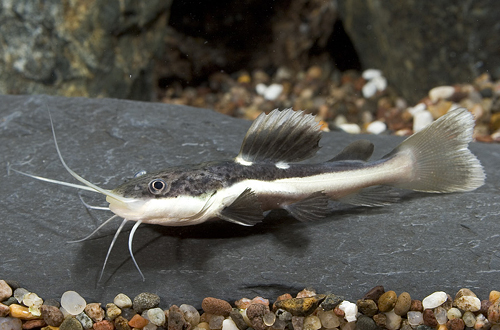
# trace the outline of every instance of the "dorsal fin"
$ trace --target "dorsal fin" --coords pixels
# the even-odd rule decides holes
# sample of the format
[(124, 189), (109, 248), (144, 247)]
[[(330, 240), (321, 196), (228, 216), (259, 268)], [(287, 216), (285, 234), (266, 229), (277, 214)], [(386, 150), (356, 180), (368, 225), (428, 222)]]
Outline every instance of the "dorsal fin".
[(236, 157), (236, 161), (246, 165), (249, 165), (255, 162), (265, 162), (282, 163), (297, 162), (311, 157), (316, 153), (319, 148), (318, 144), (321, 137), (320, 127), (314, 116), (306, 114), (302, 111), (295, 111), (288, 109), (279, 112), (277, 109), (272, 111), (267, 115), (263, 113), (255, 120), (249, 129), (242, 144), (239, 155)]
[(355, 160), (368, 161), (372, 154), (374, 150), (374, 144), (367, 140), (358, 140), (351, 143), (347, 146), (337, 155), (328, 162), (347, 160)]

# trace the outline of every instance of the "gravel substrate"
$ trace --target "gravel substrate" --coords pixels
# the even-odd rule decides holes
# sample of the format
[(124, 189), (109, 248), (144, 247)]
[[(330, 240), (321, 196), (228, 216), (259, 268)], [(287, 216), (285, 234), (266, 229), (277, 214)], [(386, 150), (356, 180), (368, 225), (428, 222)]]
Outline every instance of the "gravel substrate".
[(382, 72), (370, 69), (363, 72), (349, 71), (342, 73), (335, 69), (326, 61), (305, 71), (296, 72), (284, 67), (279, 68), (271, 75), (262, 70), (250, 72), (243, 71), (232, 74), (220, 72), (211, 75), (208, 80), (196, 87), (186, 87), (177, 82), (160, 91), (160, 99), (164, 102), (214, 109), (219, 112), (233, 116), (253, 120), (262, 112), (268, 112), (276, 108), (282, 109), (291, 107), (318, 115), (325, 123), (324, 129), (341, 129), (351, 133), (392, 134), (407, 136), (420, 129), (450, 110), (459, 107), (464, 107), (473, 113), (476, 119), (475, 140), (485, 142), (500, 142), (500, 81), (494, 81), (486, 72), (469, 83), (458, 83), (452, 86), (438, 86), (434, 88), (416, 104), (408, 104), (406, 100), (400, 97), (385, 79)]
[(376, 286), (354, 303), (332, 293), (319, 294), (313, 289), (304, 289), (294, 297), (287, 293), (280, 296), (271, 304), (269, 300), (261, 297), (251, 299), (243, 298), (232, 303), (212, 297), (205, 298), (201, 303), (202, 310), (197, 310), (194, 306), (185, 304), (178, 306), (162, 302), (157, 294), (144, 292), (131, 299), (123, 293), (117, 294), (113, 301), (105, 304), (92, 302), (88, 303), (75, 291), (66, 291), (60, 299), (44, 300), (13, 282), (0, 280), (0, 329), (5, 330), (38, 329), (53, 330), (81, 330), (86, 329), (105, 330), (158, 329), (181, 330), (252, 330), (311, 330), (330, 329), (351, 330), (400, 329), (407, 330), (416, 329), (420, 330), (437, 329), (442, 330), (485, 329), (500, 330), (500, 291), (491, 291), (487, 300), (480, 300), (471, 290), (464, 288), (459, 290), (454, 297), (442, 291), (435, 292), (420, 300), (414, 299), (406, 292), (385, 291), (383, 286)]

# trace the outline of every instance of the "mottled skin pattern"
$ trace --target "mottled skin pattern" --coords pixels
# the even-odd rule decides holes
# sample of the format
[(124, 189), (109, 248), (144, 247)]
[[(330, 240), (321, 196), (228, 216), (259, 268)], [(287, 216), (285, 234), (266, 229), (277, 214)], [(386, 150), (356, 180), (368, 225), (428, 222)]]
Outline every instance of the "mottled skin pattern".
[[(286, 169), (281, 169), (270, 163), (258, 163), (247, 167), (233, 161), (221, 161), (219, 162), (210, 162), (199, 164), (174, 167), (154, 173), (148, 173), (130, 180), (113, 190), (117, 194), (132, 198), (154, 198), (175, 197), (184, 195), (195, 196), (209, 195), (222, 188), (226, 188), (238, 182), (249, 179), (268, 181), (287, 178), (302, 177), (331, 172), (337, 172), (378, 165), (378, 162), (367, 163), (362, 161), (345, 161), (327, 162), (319, 164), (292, 164)], [(148, 185), (151, 181), (159, 178), (163, 179), (167, 183), (167, 187), (161, 195), (154, 195), (150, 193)]]

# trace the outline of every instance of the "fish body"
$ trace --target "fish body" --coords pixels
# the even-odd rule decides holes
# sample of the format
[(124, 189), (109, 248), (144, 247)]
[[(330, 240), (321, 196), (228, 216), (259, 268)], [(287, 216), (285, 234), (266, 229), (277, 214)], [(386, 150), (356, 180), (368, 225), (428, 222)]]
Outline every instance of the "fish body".
[(290, 109), (261, 115), (253, 122), (244, 139), (239, 153), (234, 159), (174, 167), (151, 173), (142, 173), (112, 190), (102, 188), (86, 180), (73, 171), (65, 162), (60, 152), (54, 130), (53, 134), (56, 150), (63, 165), (70, 174), (84, 185), (63, 182), (15, 171), (40, 180), (97, 192), (106, 195), (110, 210), (115, 214), (96, 229), (88, 238), (109, 222), (118, 217), (124, 218), (110, 245), (101, 273), (101, 278), (112, 248), (120, 232), (128, 220), (136, 222), (130, 233), (128, 242), (130, 255), (140, 274), (144, 277), (132, 253), (132, 241), (136, 230), (141, 223), (175, 226), (195, 225), (216, 218), (247, 226), (252, 226), (264, 220), (264, 211), (281, 208), (286, 210), (299, 221), (312, 221), (324, 218), (330, 213), (328, 202), (334, 200), (354, 205), (379, 206), (398, 201), (392, 189), (396, 187), (432, 193), (464, 192), (473, 190), (484, 184), (485, 175), (479, 160), (467, 149), (472, 137), (474, 122), (472, 114), (467, 109), (458, 109), (449, 112), (421, 131), (409, 137), (388, 154), (378, 160), (369, 161), (374, 149), (373, 144), (366, 140), (355, 141), (333, 158), (325, 162), (313, 164), (301, 162), (314, 156), (318, 149), (321, 136), (319, 125), (314, 116)]

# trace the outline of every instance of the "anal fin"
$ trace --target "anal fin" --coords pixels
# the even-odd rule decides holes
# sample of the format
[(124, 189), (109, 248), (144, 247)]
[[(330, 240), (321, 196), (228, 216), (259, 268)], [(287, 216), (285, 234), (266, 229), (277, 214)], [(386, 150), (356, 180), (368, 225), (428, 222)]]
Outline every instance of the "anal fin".
[(252, 226), (262, 221), (264, 217), (261, 205), (254, 191), (249, 188), (247, 188), (229, 205), (219, 212), (218, 217), (224, 220), (238, 224), (246, 226)]
[(376, 186), (365, 188), (355, 193), (351, 194), (339, 199), (340, 202), (359, 206), (365, 206), (372, 207), (388, 205), (396, 202), (400, 200), (400, 195), (397, 190), (392, 187), (383, 185)]
[(286, 210), (295, 218), (300, 221), (313, 221), (321, 219), (327, 216), (329, 212), (328, 203), (329, 197), (322, 192), (318, 191), (310, 195), (304, 199), (299, 201), (292, 204), (287, 205), (283, 207)]

